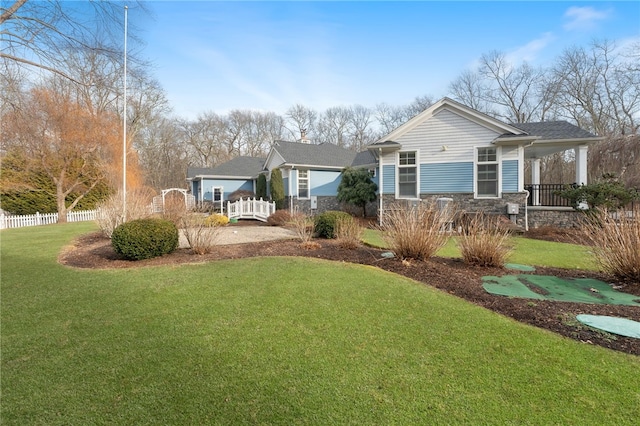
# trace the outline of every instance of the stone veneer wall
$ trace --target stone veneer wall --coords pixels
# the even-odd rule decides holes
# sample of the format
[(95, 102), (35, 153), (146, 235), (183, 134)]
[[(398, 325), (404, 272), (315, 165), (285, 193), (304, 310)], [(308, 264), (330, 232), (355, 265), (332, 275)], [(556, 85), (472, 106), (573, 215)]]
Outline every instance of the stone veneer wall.
[[(434, 202), (438, 198), (451, 198), (458, 209), (469, 212), (483, 211), (487, 214), (498, 214), (508, 217), (506, 210), (507, 203), (514, 203), (519, 205), (519, 214), (515, 217), (517, 225), (525, 229), (525, 213), (526, 193), (503, 193), (502, 199), (474, 199), (473, 193), (455, 194), (421, 194), (422, 201)], [(580, 227), (582, 213), (569, 207), (529, 207), (527, 212), (529, 228), (536, 228), (544, 226), (550, 226), (564, 228)], [(342, 210), (360, 216), (361, 210), (352, 206), (346, 206), (338, 202), (336, 197), (330, 196), (318, 196), (318, 209), (313, 214), (319, 214), (329, 210)], [(286, 198), (285, 203), (285, 208), (289, 209), (289, 201), (300, 211), (311, 215), (310, 200), (300, 200), (296, 198)], [(393, 195), (385, 194), (383, 199), (385, 208), (394, 203), (403, 203), (412, 204), (415, 200), (396, 200)], [(367, 205), (367, 217), (373, 217), (377, 216), (379, 204), (375, 201)]]
[(315, 214), (319, 214), (329, 210), (341, 210), (340, 205), (336, 197), (332, 196), (317, 196), (317, 208), (313, 213), (311, 210), (311, 201), (308, 199), (303, 199), (293, 198), (293, 206), (299, 211), (308, 215)]
[[(435, 203), (438, 198), (451, 198), (455, 207), (460, 211), (473, 212), (483, 212), (490, 215), (503, 215), (511, 219), (514, 219), (507, 214), (507, 204), (510, 203), (519, 205), (519, 214), (515, 215), (516, 224), (524, 228), (525, 215), (526, 193), (503, 193), (501, 198), (497, 199), (485, 198), (474, 198), (474, 193), (460, 193), (446, 194), (421, 194), (422, 201), (433, 202)], [(394, 195), (385, 194), (383, 199), (385, 207), (396, 202), (413, 204), (414, 200), (395, 200)]]
[(583, 213), (570, 207), (528, 207), (528, 216), (529, 228), (537, 228), (545, 226), (549, 226), (563, 228), (576, 228), (581, 226)]
[[(294, 209), (297, 208), (299, 211), (309, 215), (313, 214), (316, 215), (330, 210), (345, 211), (357, 216), (361, 216), (362, 212), (361, 208), (345, 204), (338, 202), (337, 197), (333, 196), (317, 196), (317, 209), (312, 212), (311, 209), (311, 203), (309, 199), (301, 199), (295, 198), (291, 199)], [(377, 214), (377, 202), (371, 202), (373, 203), (368, 203), (366, 209), (368, 217), (375, 217)], [(289, 208), (288, 199), (285, 203), (285, 208)]]

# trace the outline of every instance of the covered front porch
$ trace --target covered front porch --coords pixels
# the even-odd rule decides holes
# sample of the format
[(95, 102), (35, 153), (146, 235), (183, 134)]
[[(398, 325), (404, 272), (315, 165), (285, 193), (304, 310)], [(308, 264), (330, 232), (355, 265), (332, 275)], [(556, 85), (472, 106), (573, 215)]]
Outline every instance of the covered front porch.
[[(530, 169), (528, 183), (523, 182), (522, 188), (528, 192), (527, 205), (533, 207), (545, 207), (572, 208), (569, 201), (557, 195), (557, 192), (573, 185), (588, 185), (588, 149), (590, 145), (603, 139), (565, 121), (557, 121), (553, 122), (521, 123), (512, 125), (526, 133), (515, 135), (504, 135), (495, 140), (495, 144), (501, 146), (519, 146), (522, 164), (529, 163)], [(542, 160), (559, 153), (571, 159), (575, 170), (573, 178), (565, 176), (558, 182), (549, 181), (549, 176), (543, 179), (541, 166)]]
[[(567, 188), (567, 186), (578, 186), (588, 184), (587, 171), (588, 159), (587, 161), (588, 148), (588, 144), (580, 144), (575, 146), (560, 144), (555, 145), (539, 146), (532, 145), (530, 148), (525, 148), (525, 160), (528, 160), (530, 165), (530, 184), (525, 184), (524, 189), (529, 192), (529, 196), (527, 200), (527, 206), (534, 206), (557, 207), (571, 207), (571, 202), (567, 199), (559, 196), (558, 192)], [(573, 150), (575, 167), (574, 181), (570, 182), (541, 183), (541, 159), (548, 156), (561, 152), (565, 153), (569, 156), (569, 150)]]

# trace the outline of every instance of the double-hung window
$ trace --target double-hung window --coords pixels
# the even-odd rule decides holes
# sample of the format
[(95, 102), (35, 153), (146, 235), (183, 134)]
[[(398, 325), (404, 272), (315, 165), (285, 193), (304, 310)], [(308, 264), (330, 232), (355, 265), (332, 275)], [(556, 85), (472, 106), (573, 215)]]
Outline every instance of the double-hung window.
[(417, 176), (416, 155), (416, 151), (410, 152), (400, 152), (398, 162), (398, 194), (400, 198), (417, 198)]
[(498, 197), (499, 193), (499, 175), (498, 171), (499, 166), (497, 148), (495, 147), (483, 147), (477, 149), (476, 181), (477, 195), (479, 197)]
[(298, 170), (298, 198), (305, 199), (309, 198), (309, 174), (308, 170)]

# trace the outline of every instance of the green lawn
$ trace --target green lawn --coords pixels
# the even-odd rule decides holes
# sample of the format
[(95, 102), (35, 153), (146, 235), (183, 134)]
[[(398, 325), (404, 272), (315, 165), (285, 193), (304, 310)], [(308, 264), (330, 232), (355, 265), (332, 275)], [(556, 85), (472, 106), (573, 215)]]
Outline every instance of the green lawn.
[[(539, 266), (545, 266), (571, 269), (600, 270), (589, 247), (573, 244), (550, 242), (521, 237), (512, 238), (514, 249), (507, 262)], [(385, 248), (386, 244), (381, 235), (380, 231), (365, 229), (363, 240), (368, 244), (377, 247)], [(455, 237), (449, 239), (447, 245), (437, 252), (438, 256), (454, 258), (460, 258), (461, 254), (457, 246)]]
[(73, 236), (93, 228), (85, 223), (1, 231), (1, 380), (2, 392), (1, 417), (3, 425), (176, 424), (635, 424), (640, 416), (640, 358), (583, 344), (516, 322), (419, 283), (374, 268), (302, 258), (284, 258), (233, 260), (205, 264), (106, 271), (75, 270), (58, 265), (54, 259)]

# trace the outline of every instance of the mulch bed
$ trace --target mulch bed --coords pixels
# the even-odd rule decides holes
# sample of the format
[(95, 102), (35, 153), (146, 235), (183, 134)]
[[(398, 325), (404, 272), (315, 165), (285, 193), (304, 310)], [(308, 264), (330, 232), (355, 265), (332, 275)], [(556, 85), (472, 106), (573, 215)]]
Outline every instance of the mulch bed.
[[(316, 240), (320, 247), (314, 250), (304, 250), (298, 241), (286, 240), (221, 246), (213, 254), (195, 255), (185, 248), (159, 258), (135, 262), (120, 259), (111, 247), (110, 242), (99, 233), (92, 233), (83, 236), (60, 255), (60, 262), (66, 265), (81, 268), (130, 268), (174, 264), (210, 262), (222, 259), (232, 259), (261, 256), (301, 256), (376, 266), (432, 286), (486, 308), (524, 323), (539, 327), (588, 344), (592, 344), (635, 355), (640, 355), (640, 340), (597, 331), (579, 323), (574, 317), (579, 314), (619, 316), (640, 322), (640, 308), (631, 306), (601, 305), (533, 300), (498, 296), (487, 293), (482, 287), (481, 277), (488, 275), (502, 275), (522, 272), (493, 268), (470, 267), (457, 259), (433, 258), (425, 262), (413, 260), (405, 262), (395, 259), (386, 259), (381, 257), (382, 250), (364, 246), (354, 250), (343, 249), (333, 240)], [(619, 286), (618, 290), (640, 296), (640, 283), (621, 283), (602, 273), (551, 268), (537, 268), (534, 274), (581, 278), (594, 278)], [(553, 239), (546, 231), (545, 239)], [(556, 235), (556, 240), (562, 239), (562, 235)]]

